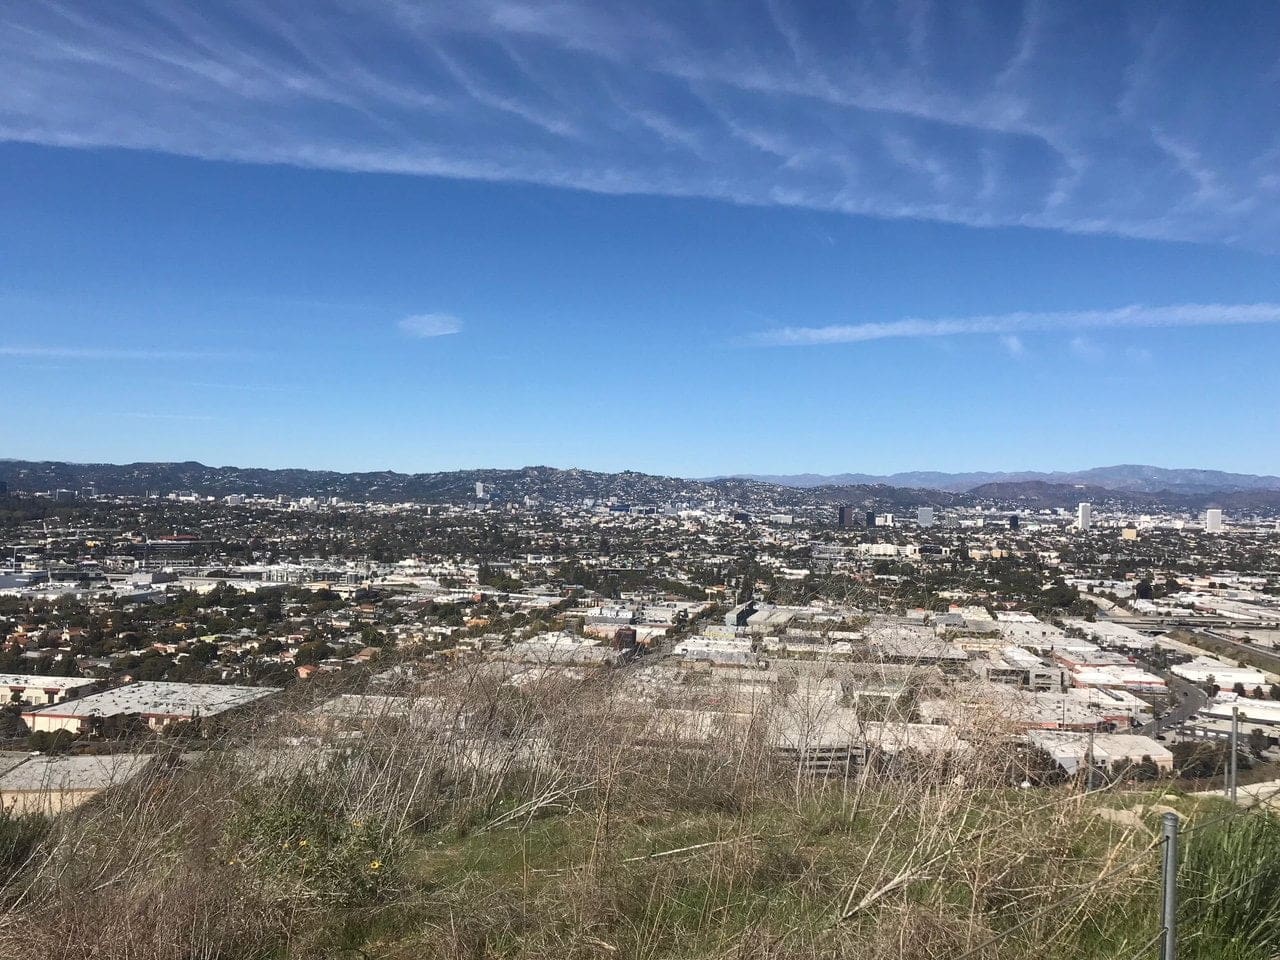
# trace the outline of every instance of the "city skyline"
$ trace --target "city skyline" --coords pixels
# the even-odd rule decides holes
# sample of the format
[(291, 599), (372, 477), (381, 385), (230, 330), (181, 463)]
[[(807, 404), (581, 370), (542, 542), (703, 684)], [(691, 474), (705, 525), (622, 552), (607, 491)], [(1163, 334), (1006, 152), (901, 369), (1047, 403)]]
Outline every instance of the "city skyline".
[[(0, 362), (11, 400), (1, 439), (8, 457), (105, 462), (180, 460), (273, 467), (423, 471), (538, 464), (695, 477), (739, 473), (1064, 470), (1108, 463), (1153, 463), (1280, 475), (1280, 411), (1263, 390), (1280, 340), (1280, 226), (1274, 217), (1275, 97), (1265, 46), (1276, 12), (1243, 6), (1215, 16), (1186, 7), (1073, 15), (1051, 5), (893, 8), (819, 17), (770, 5), (666, 9), (488, 4), (437, 7), (404, 21), (404, 8), (374, 3), (356, 18), (324, 3), (295, 18), (273, 3), (239, 8), (133, 3), (94, 8), (55, 4), (6, 10), (2, 54), (16, 80), (0, 93)], [(1240, 110), (1219, 110), (1209, 90), (1231, 97)]]

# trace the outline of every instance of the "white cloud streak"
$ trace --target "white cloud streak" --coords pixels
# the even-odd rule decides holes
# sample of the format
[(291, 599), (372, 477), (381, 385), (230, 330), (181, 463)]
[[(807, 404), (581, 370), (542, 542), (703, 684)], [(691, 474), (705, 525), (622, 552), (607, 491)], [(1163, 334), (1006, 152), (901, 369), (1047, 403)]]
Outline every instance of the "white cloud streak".
[(426, 339), (456, 334), (463, 330), (463, 323), (458, 317), (444, 313), (429, 313), (409, 316), (399, 321), (398, 326), (401, 331), (410, 337)]
[(861, 343), (889, 339), (903, 339), (976, 335), (996, 335), (1015, 338), (1030, 332), (1074, 332), (1085, 329), (1130, 328), (1167, 328), (1269, 324), (1280, 323), (1280, 303), (1258, 303), (1254, 304), (1188, 304), (1161, 306), (1133, 305), (1115, 309), (1055, 312), (1028, 312), (935, 319), (910, 318), (893, 321), (810, 327), (786, 327), (759, 332), (749, 338), (749, 342), (762, 346), (812, 346)]
[[(0, 5), (0, 140), (80, 148), (123, 147), (209, 159), (536, 184), (615, 194), (651, 194), (983, 226), (1011, 225), (1280, 248), (1280, 180), (1274, 173), (1280, 102), (1268, 81), (1280, 9), (1251, 14), (1257, 21), (1224, 52), (1196, 26), (1194, 10), (1162, 12), (1157, 29), (1143, 9), (1118, 4), (1080, 13), (1065, 5), (990, 3), (955, 30), (953, 4), (920, 0), (905, 17), (891, 4), (794, 6), (739, 0), (660, 8), (579, 0), (439, 0), (433, 3), (258, 0), (250, 5), (209, 5), (190, 0), (123, 0), (108, 4), (49, 3)], [(1219, 82), (1236, 109), (1224, 112), (1204, 90)]]
[(1021, 357), (1025, 355), (1026, 351), (1025, 345), (1021, 337), (1015, 334), (1004, 334), (1000, 339), (1002, 344), (1011, 357)]

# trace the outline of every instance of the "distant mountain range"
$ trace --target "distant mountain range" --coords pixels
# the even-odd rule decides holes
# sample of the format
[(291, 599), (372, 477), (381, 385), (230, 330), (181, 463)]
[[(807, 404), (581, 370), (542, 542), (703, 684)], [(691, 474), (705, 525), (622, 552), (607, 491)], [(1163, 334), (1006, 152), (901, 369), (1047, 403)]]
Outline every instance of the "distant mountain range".
[(817, 504), (853, 504), (879, 510), (907, 510), (921, 505), (946, 506), (971, 502), (971, 498), (941, 490), (914, 490), (885, 485), (831, 485), (810, 490), (735, 478), (705, 480), (675, 478), (628, 471), (614, 473), (535, 466), (513, 469), (481, 469), (409, 474), (392, 471), (352, 472), (207, 466), (197, 462), (145, 462), (120, 465), (38, 461), (0, 460), (0, 480), (13, 492), (43, 492), (65, 489), (75, 491), (91, 487), (104, 494), (136, 495), (190, 492), (208, 496), (245, 495), (330, 498), (337, 497), (347, 501), (449, 503), (474, 502), (476, 483), (484, 483), (495, 502), (512, 502), (529, 496), (548, 503), (579, 503), (586, 498), (636, 504), (701, 504), (714, 501), (753, 510), (797, 508)]
[(1033, 482), (1101, 488), (1108, 491), (1153, 494), (1157, 493), (1208, 494), (1250, 491), (1280, 491), (1280, 477), (1244, 474), (1202, 469), (1173, 469), (1144, 465), (1117, 465), (1070, 472), (1039, 472), (1035, 471), (950, 473), (929, 471), (896, 473), (888, 475), (854, 474), (738, 475), (738, 478), (805, 489), (831, 485), (882, 484), (956, 492), (969, 492), (984, 486)]
[(569, 504), (591, 499), (642, 505), (698, 505), (715, 502), (755, 513), (849, 504), (861, 509), (902, 513), (920, 506), (946, 507), (985, 504), (1017, 511), (1072, 506), (1082, 500), (1140, 511), (1167, 509), (1196, 511), (1212, 505), (1238, 511), (1280, 511), (1280, 479), (1201, 470), (1172, 470), (1139, 466), (1108, 467), (1074, 473), (902, 473), (884, 477), (858, 474), (686, 479), (626, 471), (614, 473), (535, 466), (513, 469), (477, 469), (428, 473), (352, 472), (207, 466), (197, 462), (148, 462), (119, 465), (0, 460), (0, 480), (13, 492), (96, 489), (99, 493), (133, 495), (191, 492), (212, 497), (233, 494), (329, 498), (366, 502), (466, 503), (476, 501), (475, 483), (484, 483), (493, 502), (518, 502), (529, 496), (545, 503)]

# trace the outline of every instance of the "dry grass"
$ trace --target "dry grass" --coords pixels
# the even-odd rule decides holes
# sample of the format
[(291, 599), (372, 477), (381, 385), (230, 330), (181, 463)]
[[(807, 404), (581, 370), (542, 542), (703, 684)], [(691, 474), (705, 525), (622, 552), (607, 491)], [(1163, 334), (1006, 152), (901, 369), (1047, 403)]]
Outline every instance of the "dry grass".
[[(627, 672), (529, 674), (517, 685), (489, 665), (365, 692), (364, 711), (345, 718), (319, 712), (319, 687), (291, 690), (277, 714), (184, 757), (170, 744), (147, 776), (56, 822), (5, 888), (0, 958), (114, 960), (352, 957), (427, 958), (903, 958), (1125, 956), (1153, 932), (1158, 857), (1147, 824), (1102, 821), (1095, 808), (1120, 802), (1113, 791), (1085, 797), (1078, 787), (1018, 790), (1020, 756), (999, 716), (966, 733), (969, 748), (949, 756), (909, 753), (857, 772), (827, 763), (820, 776), (809, 769), (837, 708), (800, 690), (784, 695), (751, 693), (734, 702), (729, 721), (694, 727), (659, 698), (638, 695)], [(891, 712), (883, 736), (903, 721)]]

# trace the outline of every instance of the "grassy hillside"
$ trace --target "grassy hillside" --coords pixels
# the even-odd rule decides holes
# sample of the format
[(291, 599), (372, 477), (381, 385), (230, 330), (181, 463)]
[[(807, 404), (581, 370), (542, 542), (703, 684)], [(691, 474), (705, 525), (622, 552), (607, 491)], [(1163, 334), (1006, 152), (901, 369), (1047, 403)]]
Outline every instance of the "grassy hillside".
[(1177, 795), (1157, 784), (1133, 793), (1116, 786), (1085, 795), (1078, 783), (1021, 790), (1021, 758), (999, 725), (950, 758), (902, 754), (856, 778), (810, 776), (777, 748), (779, 730), (795, 731), (802, 703), (761, 703), (697, 740), (673, 736), (660, 698), (639, 702), (612, 676), (584, 680), (553, 674), (516, 686), (480, 669), (397, 690), (405, 699), (347, 700), (361, 709), (337, 717), (297, 692), (272, 721), (194, 753), (172, 743), (150, 775), (54, 822), (5, 821), (0, 848), (11, 869), (0, 928), (0, 958), (121, 958), (708, 958), (1119, 958), (1156, 956), (1150, 941), (1158, 931), (1158, 810), (1170, 805), (1185, 815), (1181, 957), (1265, 960), (1280, 950), (1280, 824), (1266, 813), (1240, 814)]

